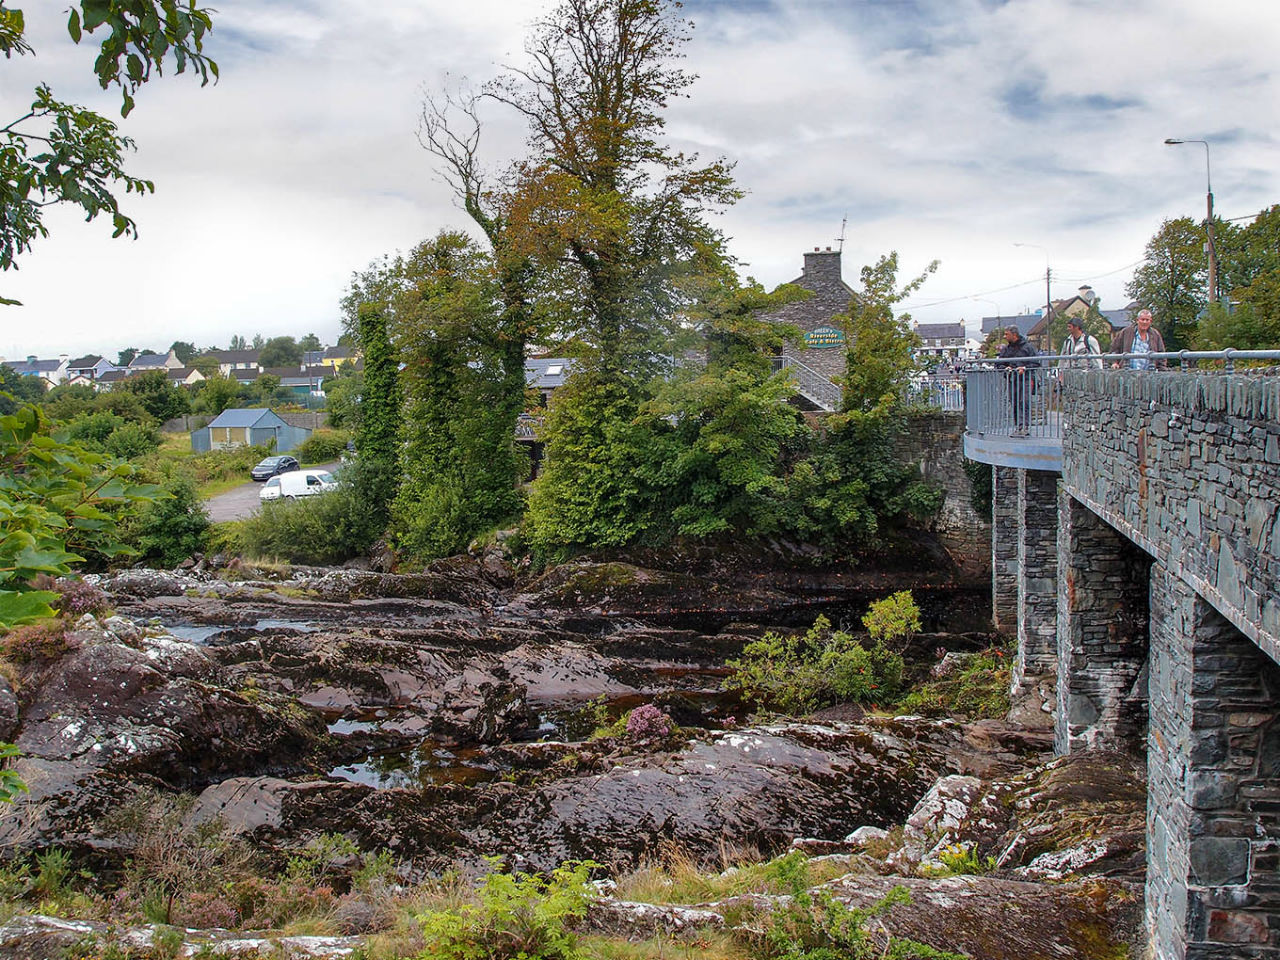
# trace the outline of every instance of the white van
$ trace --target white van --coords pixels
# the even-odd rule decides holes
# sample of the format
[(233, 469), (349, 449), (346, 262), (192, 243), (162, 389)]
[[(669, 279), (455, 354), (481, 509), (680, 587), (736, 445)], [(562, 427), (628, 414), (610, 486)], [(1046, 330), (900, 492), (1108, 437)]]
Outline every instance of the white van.
[(259, 494), (261, 501), (275, 500), (283, 498), (289, 499), (323, 493), (336, 489), (338, 481), (326, 470), (294, 470), (269, 478)]

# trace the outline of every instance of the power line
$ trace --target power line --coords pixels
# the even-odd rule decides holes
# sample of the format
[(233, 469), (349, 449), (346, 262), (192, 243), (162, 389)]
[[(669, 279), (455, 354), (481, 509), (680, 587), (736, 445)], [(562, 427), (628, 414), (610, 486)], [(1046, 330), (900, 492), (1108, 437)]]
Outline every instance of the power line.
[[(1022, 287), (1040, 283), (1044, 277), (1037, 277), (1030, 280), (983, 292), (927, 302), (910, 302), (902, 304), (905, 309), (919, 309), (959, 302), (977, 298), (990, 294), (1004, 292)], [(1076, 278), (1064, 277), (1055, 275), (1054, 280), (1071, 283), (1078, 282), (1083, 283), (1093, 279), (1110, 276), (1133, 268), (1145, 262), (1145, 258), (1104, 273), (1095, 273), (1088, 277)]]

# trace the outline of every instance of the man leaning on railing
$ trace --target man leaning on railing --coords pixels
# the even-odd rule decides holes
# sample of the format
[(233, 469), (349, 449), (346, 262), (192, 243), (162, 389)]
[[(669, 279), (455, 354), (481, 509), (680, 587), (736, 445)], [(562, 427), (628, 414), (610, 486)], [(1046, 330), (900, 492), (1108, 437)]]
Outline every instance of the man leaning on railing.
[[(1164, 354), (1165, 346), (1160, 332), (1152, 326), (1152, 315), (1150, 310), (1144, 309), (1137, 315), (1135, 323), (1122, 330), (1112, 342), (1111, 349), (1112, 354), (1130, 355), (1126, 365), (1132, 370), (1150, 370), (1154, 364), (1155, 368), (1163, 370), (1167, 369), (1167, 362), (1163, 356), (1150, 357), (1145, 354)], [(1122, 363), (1119, 359), (1112, 363), (1113, 369), (1121, 369)]]

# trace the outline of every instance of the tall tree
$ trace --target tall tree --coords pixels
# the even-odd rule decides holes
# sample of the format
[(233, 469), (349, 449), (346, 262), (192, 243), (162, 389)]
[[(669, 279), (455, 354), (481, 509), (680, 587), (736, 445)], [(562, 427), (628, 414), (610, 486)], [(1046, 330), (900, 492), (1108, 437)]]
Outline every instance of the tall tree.
[(1206, 235), (1203, 226), (1187, 216), (1165, 221), (1146, 246), (1144, 262), (1135, 272), (1126, 289), (1126, 294), (1151, 311), (1168, 350), (1175, 351), (1188, 347), (1197, 318), (1207, 303), (1207, 261), (1204, 249)]
[(259, 361), (260, 367), (273, 367), (298, 366), (302, 359), (302, 347), (291, 337), (287, 336), (273, 337), (262, 346)]
[(242, 351), (247, 349), (247, 343), (244, 337), (240, 335), (233, 335), (230, 340), (228, 349), (232, 351)]
[[(151, 193), (155, 184), (124, 172), (123, 157), (134, 145), (112, 121), (92, 111), (56, 99), (47, 84), (38, 85), (29, 111), (0, 128), (0, 229), (0, 270), (14, 269), (18, 257), (29, 251), (34, 240), (49, 234), (43, 218), (45, 208), (63, 203), (79, 208), (90, 221), (102, 213), (112, 218), (113, 236), (137, 236), (136, 223), (121, 211), (115, 193)], [(130, 115), (138, 88), (171, 64), (178, 74), (190, 68), (206, 83), (217, 76), (217, 65), (202, 53), (205, 35), (212, 29), (211, 10), (197, 7), (194, 0), (81, 0), (71, 6), (66, 30), (77, 45), (85, 35), (103, 31), (94, 70), (101, 88), (118, 87), (122, 96), (122, 117)], [(27, 40), (23, 10), (0, 5), (0, 53), (7, 58), (35, 53)]]
[(384, 530), (399, 481), (399, 435), (401, 412), (401, 394), (398, 381), (398, 361), (389, 335), (385, 308), (375, 303), (362, 305), (359, 311), (360, 340), (365, 359), (362, 416), (355, 440), (359, 456), (355, 482), (373, 525), (379, 530)]
[(139, 348), (133, 347), (129, 347), (118, 351), (117, 365), (121, 367), (127, 367), (139, 354)]
[(174, 352), (176, 358), (185, 366), (190, 366), (196, 354), (196, 348), (193, 343), (182, 341), (174, 341), (170, 346), (170, 350)]
[(895, 314), (895, 306), (916, 291), (938, 267), (938, 261), (931, 262), (923, 273), (899, 289), (897, 277), (899, 267), (897, 251), (893, 252), (861, 270), (861, 288), (852, 299), (846, 324), (848, 342), (843, 402), (845, 410), (866, 410), (894, 403), (917, 367), (914, 352), (921, 341), (911, 328), (909, 314)]
[(475, 535), (513, 518), (521, 505), (517, 484), (528, 463), (514, 440), (514, 420), (503, 412), (511, 392), (505, 381), (504, 345), (496, 335), (505, 319), (499, 280), (490, 255), (463, 234), (445, 232), (414, 249), (406, 263), (407, 289), (397, 300), (392, 327), (398, 353), (405, 365), (400, 377), (405, 394), (405, 415), (402, 421), (403, 480), (394, 508), (398, 542), (419, 557), (442, 556), (463, 549)]
[(681, 283), (692, 275), (724, 269), (720, 235), (705, 222), (708, 208), (734, 202), (740, 195), (723, 160), (698, 167), (696, 158), (675, 152), (660, 142), (665, 122), (663, 113), (670, 100), (683, 95), (695, 78), (674, 66), (690, 30), (673, 0), (566, 0), (536, 26), (525, 48), (529, 62), (486, 86), (486, 95), (515, 109), (529, 125), (530, 159), (523, 164), (505, 207), (512, 250), (535, 260), (559, 298), (562, 333), (590, 347), (589, 359), (607, 378), (642, 377), (669, 348), (680, 310), (689, 304)]
[(302, 351), (316, 351), (322, 349), (322, 345), (318, 336), (313, 333), (308, 333), (297, 343)]

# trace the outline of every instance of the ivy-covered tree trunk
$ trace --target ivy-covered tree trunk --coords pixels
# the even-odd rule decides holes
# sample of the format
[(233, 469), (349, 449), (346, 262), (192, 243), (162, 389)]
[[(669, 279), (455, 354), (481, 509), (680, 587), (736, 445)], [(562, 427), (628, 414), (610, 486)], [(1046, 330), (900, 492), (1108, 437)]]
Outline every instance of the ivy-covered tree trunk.
[(398, 443), (401, 407), (396, 356), (390, 340), (384, 308), (377, 304), (364, 304), (358, 309), (359, 331), (365, 363), (361, 424), (355, 439), (359, 460), (355, 481), (370, 512), (371, 523), (384, 528), (389, 515), (389, 506), (395, 494), (399, 479)]

